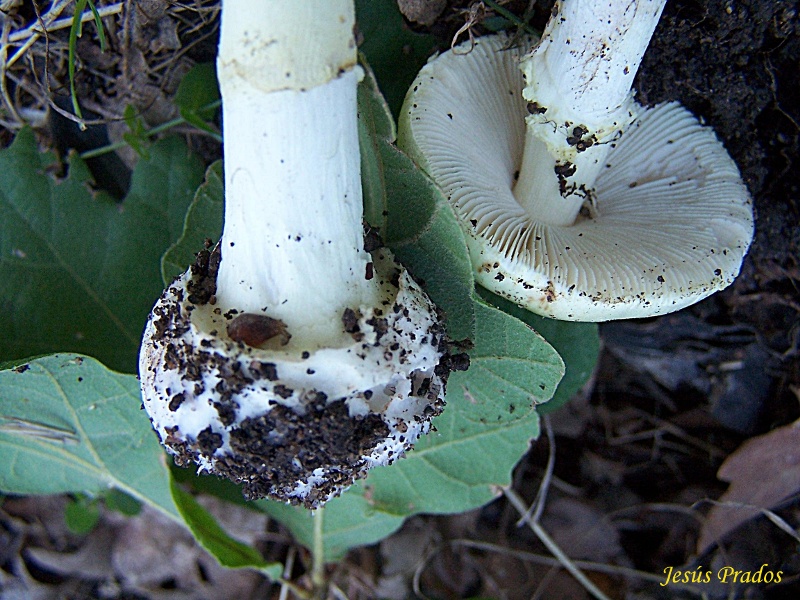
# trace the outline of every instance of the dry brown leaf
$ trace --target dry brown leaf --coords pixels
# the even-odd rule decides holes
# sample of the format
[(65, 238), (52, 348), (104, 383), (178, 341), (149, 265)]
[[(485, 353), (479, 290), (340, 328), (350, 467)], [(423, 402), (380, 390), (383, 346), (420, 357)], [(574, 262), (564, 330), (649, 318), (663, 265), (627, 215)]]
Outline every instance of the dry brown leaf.
[(398, 6), (402, 14), (409, 20), (423, 25), (430, 26), (442, 12), (447, 4), (446, 0), (398, 0)]
[(728, 533), (746, 521), (760, 514), (761, 510), (775, 507), (784, 499), (800, 490), (800, 420), (749, 440), (727, 458), (720, 468), (717, 475), (719, 479), (730, 483), (729, 487), (719, 500), (720, 504), (713, 507), (701, 531), (697, 548), (699, 553), (724, 537)]
[(595, 507), (579, 500), (570, 498), (560, 498), (548, 503), (541, 523), (558, 545), (573, 559), (583, 559), (604, 563), (627, 564), (627, 558), (620, 543), (619, 533), (614, 524), (604, 518), (602, 513)]

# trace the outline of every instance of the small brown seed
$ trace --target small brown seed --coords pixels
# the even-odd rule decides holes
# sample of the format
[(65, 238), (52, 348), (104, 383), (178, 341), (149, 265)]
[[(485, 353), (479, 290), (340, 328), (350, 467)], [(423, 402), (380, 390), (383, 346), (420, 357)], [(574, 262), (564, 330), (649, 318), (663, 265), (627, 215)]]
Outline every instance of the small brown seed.
[(276, 336), (280, 336), (281, 345), (286, 345), (291, 337), (284, 322), (267, 316), (250, 313), (243, 313), (231, 320), (227, 327), (227, 333), (230, 339), (237, 342), (242, 342), (252, 347), (257, 347)]

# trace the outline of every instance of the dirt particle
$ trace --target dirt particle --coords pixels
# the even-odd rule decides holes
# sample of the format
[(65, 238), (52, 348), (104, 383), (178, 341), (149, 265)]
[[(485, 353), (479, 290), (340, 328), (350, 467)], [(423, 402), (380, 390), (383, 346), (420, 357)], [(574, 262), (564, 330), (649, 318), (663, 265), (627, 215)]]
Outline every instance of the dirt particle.
[(173, 395), (168, 405), (168, 409), (173, 412), (177, 411), (185, 399), (185, 395), (182, 393), (178, 393)]
[(275, 386), (273, 390), (275, 394), (279, 396), (284, 399), (287, 399), (293, 395), (294, 390), (284, 385), (280, 384)]
[(342, 316), (342, 321), (345, 333), (353, 334), (358, 333), (360, 329), (358, 323), (358, 317), (355, 311), (349, 307), (344, 309)]
[(201, 454), (208, 456), (213, 455), (216, 450), (222, 446), (223, 441), (221, 435), (212, 431), (209, 426), (198, 434), (196, 444)]

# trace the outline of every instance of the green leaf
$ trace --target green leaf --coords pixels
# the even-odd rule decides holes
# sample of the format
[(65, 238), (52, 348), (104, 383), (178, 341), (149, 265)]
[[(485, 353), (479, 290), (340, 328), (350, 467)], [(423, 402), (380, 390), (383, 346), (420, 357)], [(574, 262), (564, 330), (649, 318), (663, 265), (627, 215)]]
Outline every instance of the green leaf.
[(215, 62), (195, 64), (182, 79), (178, 87), (175, 98), (175, 103), (181, 111), (191, 112), (204, 119), (211, 119), (216, 115), (217, 109), (208, 106), (221, 98), (216, 73)]
[(71, 354), (57, 354), (34, 360), (24, 366), (0, 372), (0, 475), (0, 490), (6, 493), (35, 494), (81, 493), (99, 495), (114, 487), (180, 521), (170, 493), (169, 474), (161, 447), (141, 409), (139, 384), (135, 376), (114, 373), (92, 358)]
[(173, 481), (171, 487), (174, 501), (185, 521), (198, 543), (216, 558), (222, 566), (230, 568), (239, 568), (250, 567), (259, 569), (274, 580), (280, 577), (282, 572), (282, 566), (278, 563), (267, 563), (257, 550), (231, 537), (219, 525), (213, 516), (208, 513), (194, 498), (191, 494), (181, 489), (179, 485)]
[(24, 128), (9, 148), (0, 151), (0, 292), (0, 360), (10, 360), (57, 351), (71, 351), (94, 356), (116, 370), (135, 372), (140, 338), (148, 312), (163, 288), (159, 268), (162, 253), (182, 233), (187, 206), (202, 178), (202, 166), (176, 137), (162, 140), (150, 147), (151, 160), (141, 160), (133, 173), (130, 191), (124, 202), (116, 203), (106, 193), (93, 191), (84, 161), (72, 156), (67, 178), (59, 180), (53, 174), (57, 162), (53, 153), (39, 153), (32, 131)]
[(93, 530), (99, 520), (100, 515), (100, 511), (96, 501), (84, 495), (78, 495), (77, 497), (69, 500), (65, 507), (64, 514), (65, 521), (68, 528), (72, 533), (79, 535), (86, 534)]
[(123, 133), (123, 139), (137, 154), (142, 159), (147, 160), (151, 159), (148, 149), (150, 144), (143, 118), (137, 114), (136, 109), (131, 105), (127, 105), (124, 110), (123, 115), (124, 120), (129, 130), (128, 132)]
[(82, 119), (82, 113), (78, 102), (75, 84), (75, 72), (77, 59), (76, 54), (77, 38), (82, 36), (82, 21), (81, 16), (88, 0), (76, 0), (75, 9), (71, 24), (68, 42), (68, 73), (70, 84), (70, 93), (74, 114), (80, 119)]
[(475, 317), (472, 300), (474, 284), (472, 268), (462, 231), (451, 208), (436, 185), (404, 154), (394, 146), (395, 126), (369, 68), (365, 66), (367, 73), (358, 90), (359, 128), (365, 212), (366, 222), (379, 230), (385, 242), (415, 277), (423, 283), (427, 293), (445, 314), (448, 334), (455, 340), (472, 339), (475, 329)]
[(418, 512), (435, 513), (457, 513), (481, 506), (495, 497), (498, 486), (509, 485), (513, 467), (539, 433), (539, 420), (536, 407), (552, 396), (564, 372), (564, 365), (555, 350), (540, 336), (518, 319), (481, 302), (475, 302), (477, 329), (474, 349), (469, 352), (471, 365), (467, 371), (452, 373), (448, 382), (445, 412), (434, 420), (436, 431), (421, 439), (411, 453), (391, 467), (373, 469), (364, 486), (371, 488), (371, 496), (377, 505), (395, 514), (410, 515)]
[(364, 57), (360, 54), (359, 59), (366, 73), (357, 90), (359, 143), (361, 154), (361, 175), (364, 200), (364, 219), (372, 226), (382, 230), (388, 230), (389, 218), (396, 216), (389, 213), (389, 200), (384, 163), (382, 153), (385, 147), (392, 145), (396, 137), (396, 127), (388, 107), (378, 88), (372, 71), (365, 61)]
[(175, 96), (175, 102), (183, 119), (198, 128), (218, 135), (217, 129), (208, 123), (216, 117), (219, 105), (220, 95), (216, 73), (215, 64), (211, 62), (197, 64), (182, 78)]
[(592, 373), (599, 356), (600, 344), (598, 325), (594, 323), (584, 323), (560, 321), (536, 315), (482, 288), (478, 288), (479, 294), (487, 302), (503, 311), (520, 319), (539, 333), (558, 351), (566, 366), (565, 374), (553, 398), (539, 409), (539, 414), (547, 414), (563, 406), (586, 382)]
[(101, 16), (95, 5), (95, 4), (92, 0), (88, 0), (88, 4), (93, 15), (95, 25), (97, 29), (97, 33), (100, 45), (101, 52), (105, 52), (107, 45), (107, 43)]
[[(369, 492), (358, 482), (341, 496), (330, 501), (326, 504), (323, 511), (323, 544), (325, 561), (330, 562), (340, 560), (350, 548), (374, 543), (386, 537), (398, 529), (404, 521), (404, 516), (386, 512), (369, 497)], [(311, 512), (303, 508), (266, 500), (262, 500), (254, 503), (262, 510), (288, 528), (296, 540), (308, 548), (313, 546), (313, 517)]]
[(221, 236), (224, 209), (223, 202), (224, 196), (221, 161), (217, 161), (207, 169), (205, 181), (198, 189), (186, 213), (182, 235), (167, 251), (162, 258), (161, 269), (164, 285), (168, 285), (176, 277), (184, 272), (195, 261), (195, 254), (203, 248), (206, 238), (216, 242)]
[(468, 257), (463, 254), (464, 237), (450, 206), (443, 199), (438, 202), (425, 230), (417, 237), (394, 242), (389, 245), (399, 261), (406, 266), (444, 314), (447, 333), (452, 340), (460, 341), (474, 338), (477, 316), (471, 299), (473, 291), (472, 270)]
[(407, 90), (418, 72), (436, 48), (436, 41), (433, 36), (414, 33), (406, 25), (395, 0), (356, 0), (356, 14), (359, 31), (364, 40), (359, 49), (364, 53), (375, 71), (381, 88), (394, 114), (398, 114)]
[(126, 516), (133, 516), (138, 515), (141, 511), (141, 503), (130, 495), (117, 489), (112, 489), (105, 494), (103, 498), (105, 504), (108, 509), (118, 512)]

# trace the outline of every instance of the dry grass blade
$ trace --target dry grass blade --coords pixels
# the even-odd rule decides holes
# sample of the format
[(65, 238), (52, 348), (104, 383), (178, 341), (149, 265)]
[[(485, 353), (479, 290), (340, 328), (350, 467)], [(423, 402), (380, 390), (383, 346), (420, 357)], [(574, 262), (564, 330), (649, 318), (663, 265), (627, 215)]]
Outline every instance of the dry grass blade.
[[(2, 33), (0, 35), (0, 93), (2, 97), (3, 104), (10, 114), (12, 119), (17, 122), (21, 121), (20, 117), (9, 95), (6, 79), (6, 62), (9, 46), (8, 40), (10, 33), (11, 21), (5, 18), (3, 21)], [(4, 128), (9, 126), (4, 119), (0, 123)]]
[(519, 527), (530, 521), (534, 521), (538, 522), (544, 509), (546, 496), (551, 482), (552, 481), (556, 455), (555, 436), (550, 421), (549, 416), (545, 415), (543, 419), (548, 442), (549, 453), (544, 475), (535, 499), (528, 511), (518, 520), (517, 525)]

